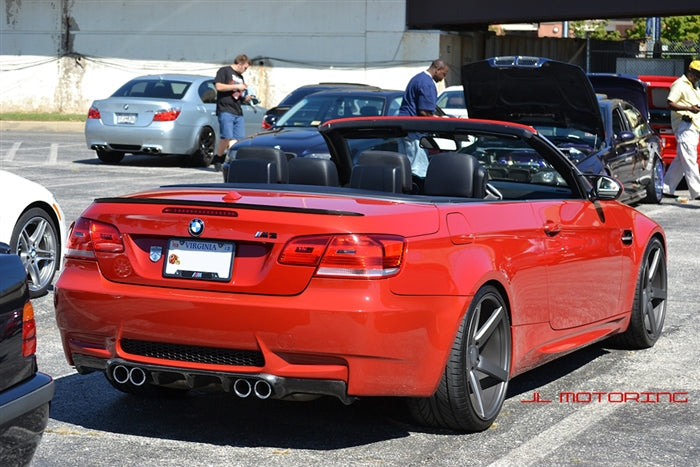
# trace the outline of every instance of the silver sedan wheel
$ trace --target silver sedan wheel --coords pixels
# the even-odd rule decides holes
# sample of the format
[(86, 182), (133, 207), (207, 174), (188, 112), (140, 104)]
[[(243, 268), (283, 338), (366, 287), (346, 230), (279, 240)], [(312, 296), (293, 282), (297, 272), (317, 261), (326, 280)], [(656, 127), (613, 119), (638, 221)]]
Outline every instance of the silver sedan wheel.
[(21, 259), (26, 269), (30, 294), (34, 297), (43, 295), (48, 289), (53, 279), (59, 260), (59, 244), (57, 232), (53, 222), (44, 210), (34, 207), (21, 216), (15, 228), (11, 243), (12, 248)]

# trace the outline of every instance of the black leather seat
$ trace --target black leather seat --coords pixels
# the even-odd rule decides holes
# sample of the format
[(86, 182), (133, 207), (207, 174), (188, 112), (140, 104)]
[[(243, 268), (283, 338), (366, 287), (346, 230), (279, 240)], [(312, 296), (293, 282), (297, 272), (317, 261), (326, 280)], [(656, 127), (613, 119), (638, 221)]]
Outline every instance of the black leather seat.
[[(238, 149), (235, 160), (242, 160), (253, 159), (267, 161), (275, 164), (275, 170), (269, 183), (288, 183), (289, 176), (288, 167), (288, 162), (287, 157), (284, 152), (276, 148), (260, 146), (248, 146)], [(229, 170), (229, 182), (230, 181), (230, 168)]]
[(361, 153), (358, 158), (357, 165), (373, 165), (388, 166), (397, 168), (399, 175), (399, 183), (398, 190), (391, 190), (396, 192), (411, 193), (413, 186), (411, 167), (410, 161), (406, 155), (401, 153), (389, 151), (368, 150)]
[(398, 168), (387, 165), (374, 165), (358, 164), (353, 167), (351, 174), (350, 187), (360, 189), (398, 193), (402, 192), (401, 174)]
[(486, 170), (474, 156), (468, 154), (452, 153), (440, 153), (432, 156), (427, 171), (423, 191), (425, 195), (453, 196), (473, 198), (484, 198), (486, 194), (486, 186), (488, 175)]
[(259, 159), (234, 159), (229, 164), (227, 182), (231, 183), (235, 182), (254, 183), (276, 183), (278, 174), (276, 162)]
[(334, 162), (328, 159), (305, 157), (297, 157), (289, 160), (288, 164), (289, 176), (289, 183), (296, 184), (316, 185), (325, 186), (339, 186), (339, 180), (337, 168)]

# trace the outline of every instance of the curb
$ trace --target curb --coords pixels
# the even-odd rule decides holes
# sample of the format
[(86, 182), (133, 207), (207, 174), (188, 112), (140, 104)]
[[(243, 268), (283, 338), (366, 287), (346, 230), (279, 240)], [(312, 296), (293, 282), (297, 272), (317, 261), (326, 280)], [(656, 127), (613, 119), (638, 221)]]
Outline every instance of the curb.
[(63, 132), (67, 131), (84, 132), (85, 122), (67, 121), (14, 121), (0, 120), (0, 131), (10, 131), (14, 130), (27, 131), (37, 130), (44, 131), (50, 131)]

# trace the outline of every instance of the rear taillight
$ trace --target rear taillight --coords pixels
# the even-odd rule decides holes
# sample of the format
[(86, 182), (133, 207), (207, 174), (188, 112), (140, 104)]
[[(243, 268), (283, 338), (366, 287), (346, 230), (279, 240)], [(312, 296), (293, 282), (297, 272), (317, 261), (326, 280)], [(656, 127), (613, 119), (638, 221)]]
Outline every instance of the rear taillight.
[(94, 107), (91, 107), (88, 112), (88, 114), (87, 118), (90, 119), (100, 119), (101, 117), (101, 115), (98, 109)]
[(387, 235), (366, 234), (362, 235), (348, 234), (341, 235), (331, 235), (299, 237), (289, 242), (284, 248), (279, 260), (283, 264), (305, 266), (317, 266), (316, 276), (355, 278), (386, 277), (399, 273), (405, 247), (405, 243), (402, 237)]
[(29, 301), (25, 303), (23, 310), (22, 327), (22, 353), (23, 357), (28, 357), (36, 353), (36, 325), (34, 317), (34, 312), (32, 304)]
[(116, 227), (110, 224), (95, 221), (81, 217), (77, 219), (71, 228), (67, 245), (66, 257), (91, 258), (95, 258), (95, 252), (114, 253), (120, 253), (124, 251), (124, 245), (120, 233)]
[(173, 121), (177, 119), (181, 112), (181, 109), (169, 109), (167, 110), (163, 110), (159, 111), (154, 114), (153, 121), (163, 121), (161, 122)]

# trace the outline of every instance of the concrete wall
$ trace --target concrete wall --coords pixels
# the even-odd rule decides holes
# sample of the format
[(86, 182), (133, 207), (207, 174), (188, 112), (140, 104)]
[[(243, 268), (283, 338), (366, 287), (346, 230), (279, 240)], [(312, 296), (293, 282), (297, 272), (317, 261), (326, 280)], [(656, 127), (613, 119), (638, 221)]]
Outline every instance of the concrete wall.
[[(220, 66), (231, 63), (237, 54), (245, 53), (254, 61), (245, 78), (266, 107), (273, 106), (290, 91), (303, 84), (325, 81), (361, 82), (394, 89), (403, 89), (412, 75), (428, 67), (429, 62), (441, 55), (458, 71), (462, 56), (459, 38), (434, 31), (405, 31), (405, 0), (312, 0), (201, 0), (2, 0), (0, 17), (0, 112), (21, 111), (79, 113), (87, 112), (91, 100), (108, 96), (128, 79), (137, 75), (172, 72), (213, 75)], [(458, 84), (456, 72), (447, 77), (447, 84)]]

